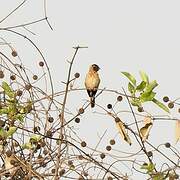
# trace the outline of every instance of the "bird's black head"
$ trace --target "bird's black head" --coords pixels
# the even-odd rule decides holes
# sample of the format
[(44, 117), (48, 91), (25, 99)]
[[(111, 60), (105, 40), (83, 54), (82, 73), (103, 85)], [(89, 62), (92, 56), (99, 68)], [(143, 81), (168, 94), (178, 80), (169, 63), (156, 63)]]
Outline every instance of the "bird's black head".
[(92, 66), (93, 70), (97, 72), (100, 68), (99, 67), (98, 65), (94, 64), (92, 64)]

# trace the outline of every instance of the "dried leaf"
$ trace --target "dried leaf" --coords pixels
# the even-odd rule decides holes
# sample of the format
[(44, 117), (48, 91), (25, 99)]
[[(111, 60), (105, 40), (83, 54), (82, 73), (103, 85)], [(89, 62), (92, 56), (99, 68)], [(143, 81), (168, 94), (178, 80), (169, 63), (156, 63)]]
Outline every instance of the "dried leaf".
[(125, 129), (125, 127), (123, 123), (124, 122), (118, 121), (120, 122), (116, 122), (116, 125), (119, 131), (119, 132), (124, 140), (130, 145), (132, 144), (131, 141), (131, 140)]
[(144, 126), (140, 129), (140, 133), (143, 143), (147, 138), (148, 140), (149, 133), (151, 129), (153, 124), (152, 121), (151, 117), (148, 116), (144, 118)]
[(180, 120), (177, 120), (175, 126), (175, 136), (176, 144), (180, 139)]
[(12, 171), (14, 167), (15, 166), (11, 164), (11, 160), (15, 160), (14, 159), (12, 154), (10, 157), (5, 156), (4, 162), (5, 164), (4, 163), (5, 167), (6, 170), (11, 170)]

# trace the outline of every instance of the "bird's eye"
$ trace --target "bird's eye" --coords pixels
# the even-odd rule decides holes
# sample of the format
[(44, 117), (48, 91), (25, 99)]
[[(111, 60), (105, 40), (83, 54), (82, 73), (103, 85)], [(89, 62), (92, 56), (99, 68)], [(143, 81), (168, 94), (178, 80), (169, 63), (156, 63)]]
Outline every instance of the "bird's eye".
[(99, 69), (99, 67), (95, 64), (92, 65), (94, 71), (98, 71)]
[(93, 66), (93, 70), (96, 71), (98, 71), (98, 68), (95, 66)]

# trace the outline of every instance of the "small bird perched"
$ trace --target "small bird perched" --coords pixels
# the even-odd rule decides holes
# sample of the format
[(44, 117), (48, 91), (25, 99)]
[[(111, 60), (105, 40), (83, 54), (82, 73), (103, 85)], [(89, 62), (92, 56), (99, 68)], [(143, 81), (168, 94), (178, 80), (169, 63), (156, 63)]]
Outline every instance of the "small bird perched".
[(95, 105), (95, 97), (98, 87), (100, 83), (100, 79), (98, 73), (99, 69), (100, 69), (98, 65), (94, 64), (93, 63), (90, 67), (85, 79), (85, 86), (87, 90), (88, 94), (90, 98), (91, 107), (93, 108)]

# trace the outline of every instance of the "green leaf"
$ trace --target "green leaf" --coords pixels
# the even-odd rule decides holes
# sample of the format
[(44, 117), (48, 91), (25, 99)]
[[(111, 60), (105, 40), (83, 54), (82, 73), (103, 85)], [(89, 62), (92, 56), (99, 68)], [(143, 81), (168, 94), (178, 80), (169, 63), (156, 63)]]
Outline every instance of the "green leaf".
[(158, 84), (155, 79), (154, 81), (150, 82), (147, 87), (146, 86), (145, 92), (151, 92), (154, 88), (158, 86)]
[(19, 111), (21, 114), (25, 114), (26, 112), (26, 111), (25, 107), (21, 107), (20, 109), (19, 107)]
[(162, 109), (167, 112), (169, 113), (170, 112), (168, 107), (166, 106), (162, 103), (156, 99), (154, 98), (152, 101)]
[(141, 102), (152, 101), (154, 98), (156, 94), (155, 92), (145, 92), (141, 94), (140, 97)]
[(4, 138), (5, 136), (6, 138), (6, 131), (2, 128), (0, 128), (0, 136)]
[(136, 88), (137, 91), (141, 91), (145, 89), (143, 88), (145, 88), (147, 83), (144, 81), (142, 81)]
[(6, 136), (9, 137), (11, 136), (16, 132), (17, 128), (15, 127), (10, 127), (8, 131), (7, 132)]
[(26, 143), (22, 145), (22, 149), (32, 149), (33, 147), (31, 143)]
[(32, 109), (32, 102), (30, 100), (27, 105), (25, 107), (25, 113), (30, 113)]
[(37, 135), (32, 135), (30, 139), (31, 144), (32, 143), (37, 142), (41, 139), (41, 136)]
[(14, 114), (18, 113), (17, 112), (17, 109), (15, 104), (10, 104), (9, 103), (8, 108), (9, 113)]
[(141, 107), (142, 105), (141, 106), (141, 101), (138, 99), (131, 99), (130, 104), (131, 102), (132, 106), (134, 106)]
[(153, 176), (153, 180), (164, 180), (165, 178), (164, 179), (164, 174), (159, 172)]
[(154, 172), (153, 171), (155, 167), (156, 166), (152, 163), (149, 164), (140, 166), (142, 167), (140, 168), (143, 169), (147, 170), (147, 174), (148, 173)]
[(25, 116), (25, 114), (17, 114), (16, 116), (15, 114), (15, 119), (17, 119), (22, 122), (23, 122), (23, 120)]
[(147, 168), (148, 173), (150, 172), (154, 172), (153, 171), (155, 167), (156, 166), (152, 163), (150, 163)]
[(10, 98), (14, 98), (15, 94), (15, 92), (13, 92), (13, 91), (9, 85), (5, 82), (3, 80), (2, 85), (3, 90), (4, 89), (6, 95), (10, 97)]
[(129, 81), (128, 85), (128, 89), (131, 94), (134, 94), (135, 92), (135, 88)]
[(130, 73), (126, 72), (121, 72), (122, 74), (126, 76), (129, 80), (130, 82), (131, 80), (131, 82), (135, 87), (136, 85), (136, 78), (135, 80), (134, 75), (133, 77)]
[(4, 109), (0, 109), (0, 115), (7, 114), (9, 113), (9, 109), (7, 108), (2, 108)]
[(146, 73), (142, 71), (140, 71), (140, 74), (142, 81), (147, 82), (145, 83), (149, 84), (149, 79)]

